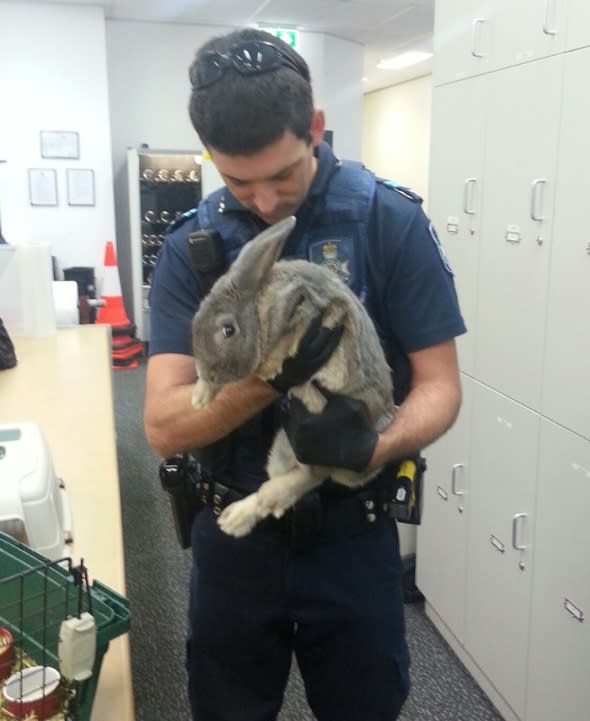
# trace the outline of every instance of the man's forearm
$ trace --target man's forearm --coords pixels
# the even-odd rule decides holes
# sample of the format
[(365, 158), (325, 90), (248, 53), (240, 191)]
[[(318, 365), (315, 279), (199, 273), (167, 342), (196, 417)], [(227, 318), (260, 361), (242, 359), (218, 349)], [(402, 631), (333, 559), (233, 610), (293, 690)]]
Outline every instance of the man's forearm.
[(461, 401), (460, 385), (432, 382), (414, 387), (399, 408), (394, 421), (380, 435), (369, 465), (370, 468), (379, 467), (387, 463), (398, 461), (424, 448), (433, 442), (452, 426), (457, 416)]
[(245, 380), (225, 386), (205, 409), (195, 410), (192, 406), (191, 400), (194, 384), (180, 385), (169, 389), (164, 400), (157, 409), (146, 408), (145, 428), (149, 443), (162, 457), (169, 457), (175, 453), (206, 446), (224, 437), (268, 406), (278, 396), (268, 384), (255, 377), (251, 377)]

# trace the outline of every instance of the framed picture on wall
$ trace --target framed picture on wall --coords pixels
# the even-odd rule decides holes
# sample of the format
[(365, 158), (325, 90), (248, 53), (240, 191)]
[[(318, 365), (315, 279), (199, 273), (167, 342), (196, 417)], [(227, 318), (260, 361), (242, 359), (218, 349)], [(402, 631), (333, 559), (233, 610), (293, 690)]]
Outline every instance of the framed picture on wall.
[(95, 206), (95, 193), (94, 170), (90, 169), (74, 169), (68, 168), (66, 171), (68, 204), (71, 206)]
[(41, 158), (76, 159), (80, 159), (79, 133), (74, 131), (40, 131)]
[(57, 180), (56, 170), (44, 168), (38, 169), (32, 168), (28, 169), (30, 205), (34, 206), (50, 207), (58, 205)]

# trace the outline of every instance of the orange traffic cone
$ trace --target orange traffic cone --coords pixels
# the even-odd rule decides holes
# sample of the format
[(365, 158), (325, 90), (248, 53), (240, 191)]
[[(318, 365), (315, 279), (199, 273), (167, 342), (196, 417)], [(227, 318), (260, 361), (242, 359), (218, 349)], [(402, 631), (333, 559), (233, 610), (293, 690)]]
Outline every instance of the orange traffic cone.
[(107, 240), (105, 251), (102, 294), (101, 296), (104, 304), (98, 311), (96, 323), (110, 325), (114, 328), (128, 327), (131, 329), (132, 325), (126, 313), (123, 301), (120, 280), (118, 271), (113, 243)]
[(143, 345), (135, 336), (135, 326), (129, 319), (125, 310), (113, 243), (107, 240), (105, 252), (102, 296), (103, 305), (99, 309), (95, 323), (111, 325), (111, 335), (113, 368), (117, 370), (137, 368), (139, 364), (138, 358), (143, 354)]

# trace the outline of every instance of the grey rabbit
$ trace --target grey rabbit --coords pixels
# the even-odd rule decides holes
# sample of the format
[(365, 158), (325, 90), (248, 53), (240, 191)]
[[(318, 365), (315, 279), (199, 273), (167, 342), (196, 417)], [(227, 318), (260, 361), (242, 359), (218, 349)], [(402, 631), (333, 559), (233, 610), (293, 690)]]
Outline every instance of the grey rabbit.
[[(270, 227), (246, 244), (227, 272), (218, 279), (202, 302), (193, 319), (193, 347), (198, 376), (191, 402), (197, 410), (206, 407), (223, 385), (254, 374), (265, 381), (273, 378), (279, 373), (286, 358), (295, 354), (300, 340), (312, 320), (321, 314), (323, 326), (330, 328), (343, 325), (344, 330), (338, 346), (326, 364), (307, 382), (290, 390), (312, 413), (321, 413), (327, 401), (311, 380), (315, 380), (329, 391), (363, 401), (378, 432), (389, 425), (395, 414), (391, 374), (372, 321), (356, 296), (332, 270), (305, 260), (278, 260), (286, 240), (295, 224), (295, 217), (288, 217)], [(379, 472), (361, 473), (342, 469), (303, 465), (297, 461), (285, 432), (281, 428), (275, 437), (267, 464), (268, 479), (256, 492), (228, 506), (219, 517), (219, 525), (226, 533), (238, 537), (247, 535), (259, 520), (271, 514), (279, 518), (307, 492), (318, 486), (327, 478), (352, 488), (362, 485)]]

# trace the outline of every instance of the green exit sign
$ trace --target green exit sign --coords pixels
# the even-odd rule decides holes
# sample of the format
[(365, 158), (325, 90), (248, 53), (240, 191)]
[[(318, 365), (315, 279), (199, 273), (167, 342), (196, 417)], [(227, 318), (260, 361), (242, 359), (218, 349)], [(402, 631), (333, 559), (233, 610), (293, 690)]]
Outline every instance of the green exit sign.
[(297, 44), (297, 31), (293, 30), (280, 29), (276, 29), (272, 32), (275, 36), (285, 42), (293, 48), (296, 48)]

